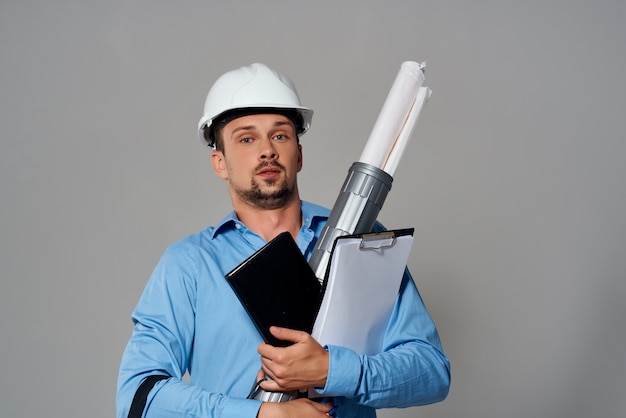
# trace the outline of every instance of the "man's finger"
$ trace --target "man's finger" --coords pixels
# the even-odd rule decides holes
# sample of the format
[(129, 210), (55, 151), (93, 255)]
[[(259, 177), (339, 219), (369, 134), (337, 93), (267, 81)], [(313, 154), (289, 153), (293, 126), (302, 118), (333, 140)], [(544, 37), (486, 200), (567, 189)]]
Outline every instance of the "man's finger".
[(303, 337), (307, 335), (304, 331), (300, 331), (286, 328), (279, 327), (275, 326), (270, 327), (270, 332), (277, 338), (284, 341), (299, 342)]

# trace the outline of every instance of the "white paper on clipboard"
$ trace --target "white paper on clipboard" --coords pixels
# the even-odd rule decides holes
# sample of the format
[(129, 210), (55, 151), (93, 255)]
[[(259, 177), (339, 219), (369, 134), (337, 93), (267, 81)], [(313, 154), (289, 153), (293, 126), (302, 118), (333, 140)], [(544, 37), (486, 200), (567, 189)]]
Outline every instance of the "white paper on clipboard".
[(382, 339), (392, 312), (413, 243), (413, 228), (354, 236), (338, 237), (331, 257), (324, 296), (311, 335), (322, 345), (336, 345), (349, 348), (361, 354), (378, 354), (382, 349)]

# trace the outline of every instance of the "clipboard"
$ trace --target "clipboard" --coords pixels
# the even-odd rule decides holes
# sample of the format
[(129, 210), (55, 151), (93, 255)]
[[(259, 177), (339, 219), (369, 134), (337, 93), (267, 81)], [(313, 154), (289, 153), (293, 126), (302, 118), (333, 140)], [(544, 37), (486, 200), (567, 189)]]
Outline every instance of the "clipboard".
[(305, 331), (310, 333), (320, 304), (321, 286), (312, 269), (289, 233), (285, 232), (277, 236), (231, 271), (225, 277), (265, 341), (271, 345), (284, 347), (293, 343), (276, 339), (269, 331), (270, 325)]
[(334, 244), (324, 282), (323, 296), (317, 317), (313, 326), (312, 335), (321, 345), (336, 345), (349, 348), (361, 354), (373, 355), (381, 352), (384, 333), (390, 319), (414, 240), (413, 236), (414, 228), (410, 228), (374, 233), (342, 236), (337, 238)]

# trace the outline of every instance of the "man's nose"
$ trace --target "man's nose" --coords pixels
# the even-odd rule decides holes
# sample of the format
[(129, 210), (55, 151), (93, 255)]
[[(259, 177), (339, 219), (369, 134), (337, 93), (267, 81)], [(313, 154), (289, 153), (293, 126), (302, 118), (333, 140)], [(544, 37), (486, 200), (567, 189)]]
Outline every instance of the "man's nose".
[(263, 160), (271, 160), (279, 158), (275, 149), (271, 140), (267, 138), (267, 140), (262, 141), (260, 153), (259, 158)]

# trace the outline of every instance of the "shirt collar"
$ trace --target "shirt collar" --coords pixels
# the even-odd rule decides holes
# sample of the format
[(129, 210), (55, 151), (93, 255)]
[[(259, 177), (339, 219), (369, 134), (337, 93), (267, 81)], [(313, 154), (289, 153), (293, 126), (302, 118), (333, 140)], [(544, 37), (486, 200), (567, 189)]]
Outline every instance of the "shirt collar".
[[(321, 206), (305, 201), (301, 201), (301, 209), (303, 220), (302, 230), (308, 230), (315, 229), (318, 221), (320, 220), (327, 219), (330, 212), (329, 210)], [(231, 211), (226, 217), (213, 228), (210, 238), (213, 239), (219, 234), (228, 230), (235, 228), (239, 225), (242, 227), (246, 227), (238, 218), (235, 211)]]

